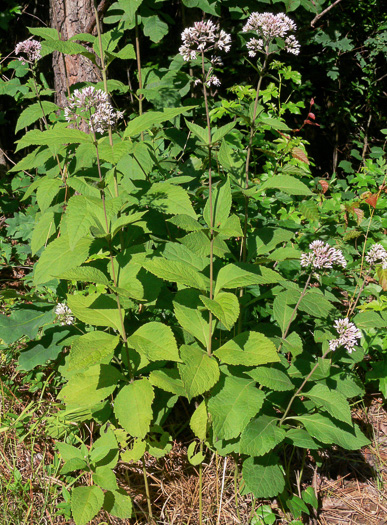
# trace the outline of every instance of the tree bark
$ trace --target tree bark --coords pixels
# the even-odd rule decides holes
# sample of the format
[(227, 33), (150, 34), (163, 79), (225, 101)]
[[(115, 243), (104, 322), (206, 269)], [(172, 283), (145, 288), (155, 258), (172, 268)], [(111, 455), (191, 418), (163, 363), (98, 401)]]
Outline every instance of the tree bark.
[[(101, 80), (101, 75), (99, 69), (87, 58), (80, 55), (63, 55), (54, 51), (53, 58), (53, 62), (54, 82), (56, 94), (56, 102), (59, 106), (63, 107), (67, 105), (66, 99), (69, 87), (74, 84), (80, 82), (97, 82)], [(61, 40), (67, 40), (74, 35), (85, 32), (94, 16), (94, 4), (93, 0), (50, 0), (50, 13), (51, 27), (55, 28), (59, 32)]]

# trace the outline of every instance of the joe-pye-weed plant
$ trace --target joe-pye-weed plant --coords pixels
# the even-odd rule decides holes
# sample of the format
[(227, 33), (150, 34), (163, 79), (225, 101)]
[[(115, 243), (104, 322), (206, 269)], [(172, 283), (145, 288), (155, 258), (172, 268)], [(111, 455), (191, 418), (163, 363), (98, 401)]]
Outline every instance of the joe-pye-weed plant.
[[(361, 233), (350, 235), (340, 222), (343, 210), (331, 195), (328, 181), (314, 179), (301, 128), (319, 123), (313, 101), (296, 100), (302, 77), (287, 64), (287, 55), (300, 53), (295, 24), (285, 13), (252, 12), (241, 15), (242, 25), (231, 35), (209, 16), (184, 29), (181, 46), (170, 64), (170, 88), (178, 92), (180, 104), (150, 107), (155, 94), (142, 80), (139, 43), (120, 45), (129, 22), (138, 27), (137, 11), (120, 5), (127, 19), (114, 29), (95, 36), (83, 34), (64, 42), (54, 29), (32, 29), (34, 38), (18, 44), (15, 53), (24, 58), (14, 66), (25, 81), (22, 96), (30, 102), (19, 118), (17, 129), (33, 127), (18, 140), (16, 150), (26, 154), (10, 173), (35, 173), (23, 199), (37, 208), (30, 245), (35, 262), (30, 278), (30, 301), (0, 318), (1, 338), (8, 345), (27, 335), (29, 340), (18, 361), (23, 371), (52, 366), (60, 384), (60, 411), (46, 420), (47, 433), (54, 438), (63, 463), (61, 471), (71, 486), (71, 512), (76, 525), (86, 525), (102, 508), (118, 518), (130, 518), (135, 510), (128, 494), (117, 484), (116, 464), (142, 460), (145, 483), (148, 489), (144, 454), (160, 458), (170, 452), (174, 438), (170, 423), (181, 411), (182, 400), (189, 413), (189, 462), (198, 467), (200, 496), (203, 464), (209, 452), (235, 459), (236, 494), (252, 494), (257, 500), (278, 497), (284, 510), (299, 519), (318, 505), (312, 489), (294, 494), (292, 466), (295, 457), (302, 466), (307, 450), (313, 457), (330, 445), (356, 451), (370, 442), (351, 417), (351, 401), (364, 395), (364, 358), (376, 350), (380, 366), (368, 379), (385, 379), (378, 372), (385, 364), (387, 308), (382, 298), (387, 286), (387, 244), (374, 222), (383, 221), (385, 166), (379, 162), (380, 185), (347, 213)], [(49, 99), (53, 92), (39, 82), (39, 60), (55, 51), (65, 54), (82, 54), (100, 66), (103, 82), (70, 90), (67, 107), (61, 108)], [(138, 116), (115, 106), (116, 96), (126, 92), (124, 84), (107, 77), (112, 60), (138, 61)], [(234, 84), (223, 98), (218, 93), (225, 70), (222, 62), (233, 47), (246, 58), (244, 67), (256, 71), (257, 85)], [(303, 115), (304, 125), (297, 131), (286, 125), (288, 115)], [(291, 87), (291, 98), (282, 99), (281, 89)], [(149, 523), (154, 519), (147, 489)], [(203, 523), (202, 501), (199, 495), (199, 520)], [(83, 438), (85, 425), (92, 437)], [(366, 209), (361, 218), (353, 210)]]

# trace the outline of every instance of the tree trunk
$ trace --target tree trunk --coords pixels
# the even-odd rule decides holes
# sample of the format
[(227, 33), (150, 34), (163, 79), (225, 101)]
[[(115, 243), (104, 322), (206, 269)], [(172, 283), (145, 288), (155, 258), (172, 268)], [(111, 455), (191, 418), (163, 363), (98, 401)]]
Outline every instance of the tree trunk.
[[(59, 106), (63, 107), (67, 105), (66, 98), (68, 95), (68, 88), (72, 85), (79, 82), (97, 82), (101, 80), (101, 75), (99, 69), (88, 59), (80, 55), (63, 55), (54, 51), (53, 58), (54, 81), (56, 94), (56, 102)], [(50, 0), (50, 13), (51, 27), (57, 29), (61, 36), (61, 40), (67, 40), (71, 37), (77, 34), (86, 32), (87, 28), (94, 16), (94, 4), (93, 0)]]

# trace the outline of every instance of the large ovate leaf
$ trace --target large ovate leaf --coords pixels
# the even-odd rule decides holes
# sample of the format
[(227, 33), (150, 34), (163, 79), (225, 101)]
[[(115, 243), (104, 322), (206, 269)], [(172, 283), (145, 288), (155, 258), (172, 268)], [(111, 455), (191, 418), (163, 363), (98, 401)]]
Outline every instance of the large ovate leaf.
[(103, 505), (104, 499), (104, 494), (100, 487), (93, 485), (89, 486), (73, 487), (71, 494), (71, 510), (76, 525), (85, 525), (91, 521), (97, 514)]
[(166, 182), (158, 182), (153, 184), (144, 197), (144, 202), (149, 206), (163, 213), (173, 215), (184, 214), (196, 219), (196, 214), (190, 201), (189, 196), (185, 189), (180, 186)]
[(293, 418), (302, 423), (311, 436), (326, 444), (336, 444), (347, 450), (357, 450), (369, 444), (369, 440), (364, 436), (357, 425), (352, 426), (342, 423), (338, 420), (335, 420), (326, 415), (316, 413), (316, 414), (300, 416), (294, 416)]
[(295, 305), (297, 301), (297, 290), (287, 290), (280, 293), (275, 297), (273, 304), (273, 314), (274, 318), (277, 322), (281, 330), (282, 336), (283, 336), (292, 320), (293, 322), (296, 314), (293, 314)]
[[(221, 228), (226, 222), (230, 213), (232, 201), (230, 183), (228, 179), (223, 185), (215, 187), (212, 193), (212, 225), (216, 228)], [(211, 209), (209, 203), (209, 197), (203, 211), (203, 217), (208, 227), (210, 227), (211, 221)]]
[(130, 497), (124, 489), (120, 488), (113, 491), (108, 491), (105, 493), (105, 497), (103, 506), (106, 511), (113, 516), (117, 517), (121, 519), (127, 519), (131, 517), (133, 512), (132, 501)]
[(206, 439), (207, 431), (207, 423), (208, 417), (206, 403), (205, 401), (201, 401), (203, 402), (196, 408), (191, 417), (190, 422), (190, 427), (194, 434), (197, 438), (203, 441)]
[(41, 306), (37, 305), (36, 306), (30, 305), (15, 308), (10, 316), (4, 314), (0, 314), (0, 337), (4, 342), (6, 344), (11, 344), (26, 335), (29, 339), (34, 339), (37, 335), (40, 327), (50, 323), (54, 320), (55, 316), (53, 305), (43, 304)]
[(189, 111), (197, 106), (186, 106), (188, 107), (174, 108), (165, 108), (163, 112), (155, 112), (149, 111), (140, 116), (135, 118), (129, 122), (124, 134), (125, 137), (131, 137), (139, 134), (166, 121), (169, 121), (179, 115)]
[[(68, 295), (68, 305), (74, 315), (82, 322), (96, 326), (105, 326), (113, 328), (122, 334), (123, 330), (120, 313), (117, 304), (117, 300), (111, 295), (95, 293), (91, 293), (89, 296), (79, 295)], [(123, 317), (125, 311), (121, 310)]]
[(209, 356), (206, 352), (195, 346), (189, 346), (183, 345), (180, 349), (180, 356), (183, 363), (178, 365), (179, 373), (189, 400), (209, 390), (215, 385), (219, 378), (220, 374), (217, 362), (214, 358)]
[(288, 375), (283, 371), (279, 369), (274, 366), (271, 367), (267, 366), (261, 366), (250, 371), (246, 373), (260, 384), (275, 391), (285, 391), (292, 390), (294, 386)]
[(280, 361), (275, 345), (264, 335), (258, 332), (243, 332), (227, 342), (213, 353), (221, 362), (232, 365), (256, 366)]
[(175, 316), (178, 322), (183, 329), (193, 336), (207, 348), (209, 343), (209, 329), (208, 314), (206, 318), (205, 315), (199, 308), (201, 304), (199, 297), (199, 293), (196, 290), (189, 289), (178, 292), (176, 295), (173, 302)]
[(221, 292), (216, 295), (215, 299), (210, 299), (204, 296), (199, 296), (204, 305), (220, 320), (227, 330), (231, 330), (237, 320), (239, 316), (239, 302), (237, 298), (234, 294), (226, 292)]
[(82, 282), (90, 282), (105, 285), (109, 285), (109, 281), (105, 274), (101, 271), (96, 268), (89, 266), (84, 266), (71, 269), (56, 275), (57, 278), (67, 280), (72, 280)]
[(47, 243), (51, 236), (55, 233), (56, 229), (54, 218), (54, 213), (49, 210), (42, 214), (39, 218), (35, 224), (31, 240), (31, 247), (32, 255), (34, 255)]
[(240, 453), (249, 455), (250, 456), (262, 456), (273, 449), (277, 445), (282, 442), (285, 437), (286, 433), (283, 429), (278, 427), (278, 418), (274, 418), (266, 415), (262, 415), (252, 420), (246, 427), (242, 433), (240, 443)]
[(209, 280), (205, 276), (195, 269), (180, 261), (172, 261), (160, 257), (145, 261), (143, 266), (151, 273), (164, 280), (203, 290), (207, 290)]
[(271, 177), (259, 187), (259, 192), (269, 189), (277, 189), (286, 193), (290, 195), (304, 195), (308, 196), (312, 194), (311, 190), (302, 182), (298, 179), (289, 175), (278, 175)]
[(32, 145), (46, 145), (52, 147), (57, 147), (64, 144), (83, 143), (91, 142), (91, 136), (79, 130), (68, 128), (58, 125), (53, 128), (45, 131), (36, 130), (32, 130), (26, 133), (21, 139), (17, 141), (17, 146), (16, 151)]
[(171, 328), (159, 322), (150, 322), (145, 324), (144, 324), (129, 337), (128, 340), (129, 345), (142, 354), (150, 361), (168, 360), (173, 361), (180, 361), (177, 344)]
[(186, 397), (187, 394), (184, 388), (183, 382), (180, 377), (179, 373), (177, 369), (165, 369), (163, 370), (153, 370), (149, 375), (149, 380), (152, 385), (157, 387), (167, 392), (180, 396)]
[(285, 486), (285, 481), (283, 473), (279, 463), (279, 458), (274, 454), (268, 454), (262, 457), (250, 457), (245, 460), (243, 464), (242, 475), (246, 486), (247, 492), (252, 492), (256, 498), (271, 498), (276, 496), (282, 492)]
[(123, 387), (117, 396), (115, 401), (114, 410), (116, 416), (119, 422), (122, 426), (131, 436), (143, 439), (149, 431), (151, 421), (153, 417), (152, 404), (154, 397), (153, 387), (147, 379), (140, 379)]
[(43, 100), (39, 103), (35, 103), (29, 106), (24, 110), (21, 113), (16, 124), (15, 132), (16, 134), (19, 130), (29, 126), (35, 122), (40, 118), (43, 119), (51, 113), (60, 109), (55, 103), (48, 101)]
[(168, 32), (168, 25), (164, 22), (156, 15), (151, 15), (153, 16), (147, 17), (142, 19), (144, 26), (144, 35), (150, 37), (151, 41), (156, 43), (160, 41)]
[(342, 394), (334, 390), (330, 390), (325, 384), (317, 383), (309, 391), (304, 393), (304, 395), (316, 403), (319, 407), (321, 406), (328, 411), (330, 415), (339, 420), (351, 425), (352, 421), (350, 406), (348, 402)]
[(216, 280), (215, 290), (215, 294), (222, 289), (231, 289), (253, 285), (277, 283), (283, 279), (280, 274), (270, 269), (263, 266), (243, 265), (228, 264), (228, 265), (222, 267), (218, 273)]
[(92, 240), (85, 238), (81, 239), (71, 248), (69, 235), (61, 235), (49, 244), (34, 267), (34, 285), (38, 285), (46, 283), (54, 278), (58, 274), (79, 266), (87, 259)]
[(108, 364), (113, 355), (115, 349), (119, 342), (119, 336), (112, 335), (106, 332), (98, 331), (94, 331), (85, 334), (76, 339), (73, 343), (67, 364), (67, 372), (84, 370), (95, 364)]
[(256, 388), (255, 383), (251, 380), (235, 377), (225, 377), (223, 382), (217, 387), (216, 392), (210, 398), (208, 402), (208, 410), (212, 417), (213, 422), (214, 436), (219, 439), (229, 439), (237, 437), (244, 429), (252, 418), (257, 414), (262, 406), (265, 397), (264, 393)]

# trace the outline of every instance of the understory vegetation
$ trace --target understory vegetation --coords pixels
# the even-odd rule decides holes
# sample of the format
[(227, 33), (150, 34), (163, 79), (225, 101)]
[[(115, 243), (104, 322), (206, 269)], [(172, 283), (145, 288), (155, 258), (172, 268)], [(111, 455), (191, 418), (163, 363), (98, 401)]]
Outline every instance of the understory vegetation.
[[(328, 456), (360, 458), (365, 449), (375, 458), (370, 469), (382, 506), (385, 463), (370, 419), (379, 420), (370, 399), (378, 399), (382, 412), (387, 392), (387, 193), (385, 152), (387, 129), (382, 109), (386, 97), (385, 60), (387, 45), (387, 17), (377, 1), (340, 3), (321, 0), (226, 1), (212, 0), (120, 0), (110, 5), (101, 21), (96, 9), (96, 30), (63, 40), (59, 32), (34, 20), (26, 34), (1, 60), (0, 96), (5, 161), (0, 176), (1, 223), (0, 238), (1, 285), (0, 296), (0, 492), (5, 502), (0, 511), (0, 523), (22, 524), (61, 523), (228, 524), (318, 523), (321, 504), (316, 484)], [(53, 52), (58, 60), (81, 55), (99, 67), (101, 82), (68, 85), (66, 107), (58, 106), (50, 71)], [(24, 16), (11, 1), (0, 21), (2, 43), (8, 46), (4, 32)]]

